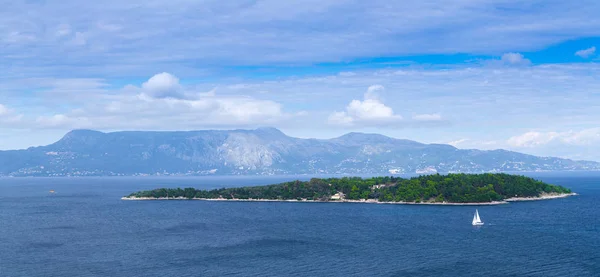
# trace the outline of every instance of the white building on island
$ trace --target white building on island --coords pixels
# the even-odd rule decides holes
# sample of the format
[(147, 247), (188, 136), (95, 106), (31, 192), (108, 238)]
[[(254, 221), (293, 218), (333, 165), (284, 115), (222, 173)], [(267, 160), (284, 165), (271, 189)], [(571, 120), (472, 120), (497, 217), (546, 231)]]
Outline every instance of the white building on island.
[(341, 200), (345, 199), (345, 194), (341, 193), (343, 192), (339, 192), (335, 194), (330, 197), (331, 200)]

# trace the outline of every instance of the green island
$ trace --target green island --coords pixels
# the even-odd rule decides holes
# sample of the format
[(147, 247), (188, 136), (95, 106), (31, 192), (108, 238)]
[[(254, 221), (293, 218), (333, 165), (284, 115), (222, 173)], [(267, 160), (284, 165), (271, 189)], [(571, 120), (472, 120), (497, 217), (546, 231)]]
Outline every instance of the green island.
[(251, 201), (310, 201), (327, 202), (332, 201), (384, 203), (427, 204), (460, 204), (505, 203), (509, 201), (533, 200), (563, 197), (575, 194), (570, 189), (555, 185), (548, 184), (532, 178), (518, 175), (484, 173), (486, 174), (470, 174), (424, 175), (407, 179), (398, 177), (382, 177), (364, 178), (354, 177), (332, 178), (314, 178), (307, 181), (294, 181), (271, 185), (246, 187), (225, 188), (209, 190), (199, 190), (192, 188), (163, 188), (136, 192), (122, 198), (126, 200), (183, 199)]

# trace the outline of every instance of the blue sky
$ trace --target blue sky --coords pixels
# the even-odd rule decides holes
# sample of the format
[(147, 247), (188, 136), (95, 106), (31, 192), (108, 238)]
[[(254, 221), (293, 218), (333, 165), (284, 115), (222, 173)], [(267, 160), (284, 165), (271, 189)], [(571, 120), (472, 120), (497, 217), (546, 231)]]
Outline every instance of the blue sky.
[(291, 136), (329, 138), (353, 131), (372, 132), (431, 143), (450, 143), (460, 148), (507, 149), (539, 155), (600, 161), (600, 48), (600, 2), (596, 1), (447, 1), (349, 1), (340, 0), (272, 1), (190, 1), (186, 0), (106, 1), (97, 2), (81, 1), (17, 0), (3, 5), (0, 14), (0, 149), (15, 149), (51, 143), (72, 129), (87, 128), (106, 131), (125, 130), (180, 130), (249, 128), (273, 125)]

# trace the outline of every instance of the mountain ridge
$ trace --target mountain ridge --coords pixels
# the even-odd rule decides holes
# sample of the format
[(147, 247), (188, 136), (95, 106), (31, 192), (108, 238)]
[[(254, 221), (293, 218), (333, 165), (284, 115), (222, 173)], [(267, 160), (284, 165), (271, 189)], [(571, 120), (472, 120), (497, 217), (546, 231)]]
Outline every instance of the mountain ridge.
[(261, 175), (306, 174), (384, 174), (458, 172), (472, 173), (481, 172), (530, 171), (600, 170), (600, 163), (592, 161), (580, 161), (550, 157), (540, 157), (501, 149), (491, 150), (461, 149), (445, 144), (428, 144), (376, 134), (352, 132), (332, 139), (307, 139), (291, 137), (275, 128), (265, 127), (256, 129), (176, 131), (133, 131), (103, 132), (86, 129), (78, 129), (67, 132), (62, 138), (52, 144), (20, 150), (0, 151), (0, 176), (121, 176), (144, 175)]

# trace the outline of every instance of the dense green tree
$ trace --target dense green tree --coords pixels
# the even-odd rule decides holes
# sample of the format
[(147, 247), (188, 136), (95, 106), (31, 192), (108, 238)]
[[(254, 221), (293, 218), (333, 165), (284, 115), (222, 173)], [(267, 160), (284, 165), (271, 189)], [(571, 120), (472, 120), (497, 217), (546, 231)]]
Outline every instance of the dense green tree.
[[(524, 176), (505, 174), (487, 174), (470, 174), (426, 175), (405, 179), (394, 177), (377, 177), (365, 179), (357, 177), (329, 178), (325, 179), (313, 178), (308, 181), (292, 181), (274, 185), (236, 188), (226, 188), (210, 190), (197, 190), (193, 188), (158, 189), (133, 193), (129, 197), (174, 198), (180, 197), (190, 199), (194, 198), (213, 199), (219, 198), (232, 199), (269, 199), (273, 200), (302, 199), (326, 201), (330, 200), (331, 196), (339, 192), (343, 193), (347, 199), (357, 200), (362, 199), (376, 199), (380, 201), (411, 202), (454, 202), (458, 203), (471, 202), (484, 202), (499, 201), (512, 197), (527, 197), (538, 196), (542, 193), (571, 193), (569, 189), (560, 186), (552, 185)], [(383, 187), (376, 187), (376, 185), (386, 185)]]

